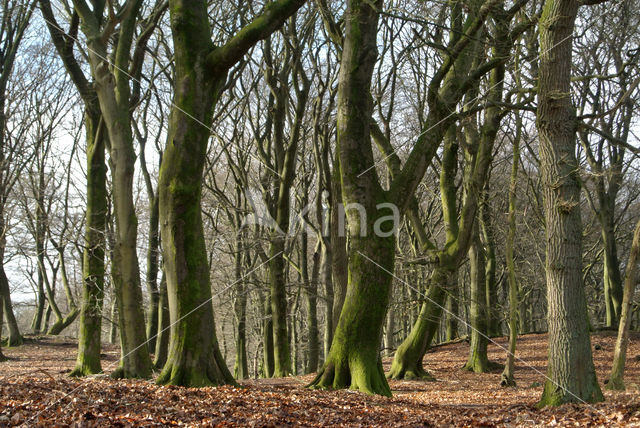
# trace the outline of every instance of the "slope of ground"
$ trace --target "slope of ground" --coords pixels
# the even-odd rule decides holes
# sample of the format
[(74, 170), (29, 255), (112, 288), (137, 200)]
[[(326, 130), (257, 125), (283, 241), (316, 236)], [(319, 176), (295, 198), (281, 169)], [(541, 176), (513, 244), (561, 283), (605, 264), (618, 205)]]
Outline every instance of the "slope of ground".
[[(607, 402), (595, 405), (567, 405), (557, 408), (535, 409), (535, 402), (541, 395), (546, 363), (546, 335), (526, 335), (519, 338), (516, 378), (518, 387), (505, 389), (499, 386), (500, 373), (476, 374), (460, 370), (466, 360), (468, 345), (464, 342), (437, 347), (425, 357), (425, 367), (439, 380), (435, 382), (409, 381), (391, 381), (394, 398), (377, 397), (349, 391), (311, 391), (303, 387), (313, 376), (294, 377), (283, 379), (244, 381), (241, 387), (228, 387), (193, 389), (157, 386), (151, 382), (139, 380), (116, 381), (104, 376), (73, 380), (66, 375), (75, 362), (75, 343), (69, 340), (46, 338), (33, 338), (20, 348), (2, 350), (11, 360), (0, 364), (0, 426), (74, 426), (83, 427), (108, 426), (290, 426), (504, 426), (640, 426), (640, 335), (633, 336), (629, 349), (626, 376), (627, 392), (605, 392)], [(604, 381), (610, 368), (615, 340), (612, 334), (601, 333), (592, 337), (593, 353), (599, 380)], [(498, 338), (489, 347), (490, 360), (503, 362), (506, 338)], [(108, 371), (116, 365), (119, 352), (117, 347), (106, 347), (103, 357), (103, 367)]]

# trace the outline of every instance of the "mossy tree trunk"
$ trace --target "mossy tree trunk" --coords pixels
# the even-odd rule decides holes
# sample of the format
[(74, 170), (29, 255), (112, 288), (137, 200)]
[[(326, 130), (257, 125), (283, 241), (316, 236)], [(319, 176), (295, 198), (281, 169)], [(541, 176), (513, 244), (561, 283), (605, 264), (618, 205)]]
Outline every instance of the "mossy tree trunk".
[(580, 2), (576, 0), (550, 0), (545, 3), (540, 22), (540, 58), (537, 119), (536, 123), (540, 139), (540, 163), (544, 202), (546, 253), (545, 267), (547, 284), (549, 343), (547, 378), (539, 406), (558, 405), (569, 402), (596, 402), (604, 399), (597, 381), (591, 352), (586, 303), (582, 278), (582, 228), (580, 208), (580, 189), (577, 160), (575, 155), (577, 122), (571, 96), (572, 35)]
[[(288, 376), (291, 372), (290, 349), (287, 328), (287, 279), (285, 271), (285, 245), (289, 231), (290, 213), (290, 200), (295, 174), (300, 135), (310, 87), (310, 83), (301, 64), (302, 46), (296, 34), (291, 30), (284, 33), (291, 41), (285, 45), (281, 61), (275, 60), (271, 52), (271, 40), (266, 41), (264, 50), (265, 80), (273, 95), (273, 108), (269, 111), (272, 135), (267, 139), (257, 139), (258, 144), (268, 143), (261, 146), (259, 151), (267, 165), (274, 165), (269, 169), (271, 188), (262, 190), (266, 199), (277, 228), (271, 231), (268, 268), (271, 299), (274, 341), (274, 377)], [(287, 126), (287, 112), (292, 108), (295, 114), (289, 125), (289, 135), (285, 133)], [(292, 86), (295, 93), (296, 105), (292, 105), (290, 93)], [(307, 31), (301, 35), (303, 43), (310, 33)]]
[(60, 269), (61, 279), (67, 302), (68, 312), (64, 316), (60, 316), (59, 311), (56, 314), (56, 320), (52, 326), (47, 330), (47, 334), (52, 335), (58, 335), (76, 319), (80, 312), (76, 304), (69, 284), (64, 255), (64, 246), (56, 242), (52, 242), (57, 250)]
[(465, 370), (481, 373), (487, 372), (490, 369), (487, 354), (487, 348), (488, 342), (487, 337), (488, 323), (485, 288), (485, 273), (486, 263), (484, 249), (480, 241), (479, 232), (476, 225), (472, 243), (469, 250), (470, 276), (470, 315), (471, 337), (469, 351), (469, 357), (464, 367)]
[(338, 98), (338, 142), (337, 152), (339, 156), (342, 197), (343, 204), (359, 203), (364, 209), (365, 215), (361, 217), (359, 210), (351, 209), (346, 212), (349, 237), (347, 291), (329, 353), (322, 368), (310, 386), (316, 388), (350, 388), (369, 393), (392, 395), (383, 373), (379, 351), (381, 336), (389, 298), (394, 261), (395, 240), (392, 233), (387, 237), (378, 236), (373, 227), (379, 215), (378, 204), (388, 202), (386, 194), (381, 188), (375, 169), (367, 171), (374, 163), (369, 131), (372, 103), (371, 98), (362, 95), (370, 93), (371, 79), (377, 53), (376, 40), (378, 13), (383, 1), (376, 1), (372, 4), (355, 0), (348, 1), (346, 16), (346, 31), (339, 77)]
[(348, 291), (337, 328), (332, 343), (331, 348), (324, 365), (311, 385), (315, 388), (329, 388), (333, 389), (348, 388), (365, 392), (391, 396), (391, 392), (385, 378), (379, 353), (381, 335), (388, 302), (392, 277), (389, 272), (393, 272), (394, 248), (395, 239), (391, 238), (382, 239), (374, 236), (363, 237), (352, 234), (349, 252), (349, 276)]
[(20, 346), (23, 342), (13, 310), (12, 302), (10, 294), (9, 283), (3, 266), (4, 250), (4, 236), (0, 238), (3, 241), (0, 245), (0, 296), (5, 318), (6, 318), (8, 330), (8, 346)]
[[(14, 314), (8, 278), (7, 278), (4, 266), (4, 258), (6, 246), (6, 229), (4, 196), (0, 198), (0, 303), (3, 307), (4, 315), (6, 319), (9, 332), (8, 335), (8, 346), (18, 346), (22, 344), (23, 340)], [(7, 84), (0, 81), (0, 110), (0, 164), (5, 163), (4, 144), (4, 133), (6, 117), (4, 112), (5, 106), (4, 91)], [(0, 170), (0, 182), (4, 183), (6, 179), (4, 170)], [(9, 191), (8, 189), (1, 189), (3, 194)]]
[[(348, 210), (347, 221), (349, 232), (349, 279), (346, 296), (329, 355), (322, 370), (310, 386), (324, 388), (351, 388), (387, 395), (391, 392), (382, 373), (378, 352), (391, 283), (395, 246), (392, 238), (371, 235), (374, 222), (379, 219), (371, 213), (381, 213), (377, 205), (387, 202), (395, 204), (400, 215), (406, 210), (414, 193), (453, 119), (448, 115), (478, 76), (462, 76), (447, 78), (454, 65), (475, 37), (490, 10), (499, 0), (491, 0), (482, 6), (468, 21), (464, 32), (452, 40), (450, 46), (451, 55), (436, 73), (430, 84), (429, 93), (430, 113), (424, 131), (417, 140), (402, 169), (392, 173), (393, 177), (388, 192), (382, 190), (376, 171), (371, 145), (371, 126), (372, 98), (362, 94), (370, 94), (371, 78), (377, 54), (376, 42), (378, 13), (382, 8), (382, 1), (369, 2), (350, 0), (347, 5), (338, 90), (338, 148), (343, 204), (360, 204), (368, 215), (365, 223), (354, 210)], [(476, 206), (470, 206), (462, 215), (465, 223), (471, 223)], [(360, 230), (361, 224), (366, 232), (366, 237)]]
[(313, 262), (310, 276), (307, 259), (307, 254), (308, 238), (307, 233), (304, 229), (301, 233), (301, 247), (300, 262), (307, 309), (307, 353), (306, 364), (304, 370), (305, 373), (311, 373), (316, 371), (318, 367), (319, 357), (319, 332), (317, 314), (317, 298), (319, 273), (321, 264), (320, 257), (321, 257), (320, 250), (321, 245), (320, 240), (317, 244), (312, 258)]
[(637, 268), (640, 249), (640, 220), (636, 225), (633, 237), (632, 247), (630, 251), (629, 257), (625, 274), (624, 291), (619, 328), (614, 354), (613, 365), (606, 388), (612, 390), (625, 390), (624, 373), (631, 320), (631, 304), (633, 300), (634, 292), (637, 282)]
[(83, 282), (82, 301), (80, 315), (78, 345), (78, 354), (75, 367), (71, 374), (75, 376), (93, 375), (102, 371), (100, 362), (102, 311), (104, 292), (107, 199), (106, 178), (105, 148), (106, 130), (101, 123), (101, 117), (98, 109), (87, 105), (85, 113), (86, 150), (87, 164), (87, 193), (86, 222), (84, 239), (85, 243), (83, 258)]
[(217, 48), (212, 43), (206, 1), (169, 0), (169, 5), (175, 54), (175, 82), (173, 107), (170, 115), (168, 137), (160, 173), (159, 189), (161, 234), (172, 325), (168, 359), (158, 379), (158, 383), (191, 386), (199, 386), (235, 383), (221, 355), (216, 338), (211, 293), (210, 276), (205, 244), (201, 212), (202, 176), (210, 133), (208, 127), (211, 122), (214, 105), (226, 80), (227, 71), (242, 58), (249, 49), (274, 31), (304, 3), (299, 0), (283, 0), (267, 4), (262, 14), (244, 27), (225, 44)]
[[(458, 215), (455, 180), (456, 175), (458, 144), (456, 140), (456, 126), (429, 113), (429, 117), (436, 123), (444, 123), (446, 131), (442, 130), (440, 135), (431, 136), (445, 140), (440, 181), (442, 208), (446, 234), (446, 243), (442, 250), (431, 249), (432, 256), (438, 263), (432, 275), (432, 282), (427, 298), (411, 331), (396, 353), (389, 376), (400, 380), (407, 375), (426, 378), (430, 377), (422, 367), (422, 360), (438, 326), (446, 296), (445, 288), (470, 247), (474, 222), (477, 215), (478, 200), (485, 185), (488, 169), (491, 161), (493, 146), (503, 113), (500, 108), (493, 106), (485, 109), (485, 120), (477, 135), (470, 140), (476, 143), (467, 146), (467, 160), (463, 176), (465, 196)], [(452, 36), (454, 40), (466, 40), (467, 35), (477, 35), (477, 21), (483, 22), (490, 9), (496, 24), (496, 45), (492, 49), (492, 59), (496, 60), (491, 70), (488, 98), (498, 103), (502, 100), (504, 69), (504, 58), (509, 58), (510, 42), (514, 35), (509, 33), (509, 24), (515, 12), (505, 12), (501, 2), (488, 2), (479, 7), (478, 12), (458, 28)], [(456, 67), (446, 72), (439, 102), (457, 103), (476, 83), (480, 76), (474, 74), (465, 77), (476, 57), (478, 45), (473, 43), (461, 50), (462, 54), (456, 60)], [(457, 3), (451, 11), (455, 17), (461, 12)], [(437, 112), (437, 103), (432, 100), (433, 111)], [(460, 82), (467, 82), (468, 86), (458, 86)], [(484, 300), (484, 282), (481, 291)]]
[(440, 318), (448, 295), (448, 290), (457, 286), (457, 265), (452, 259), (447, 260), (440, 258), (439, 264), (432, 273), (428, 292), (426, 296), (426, 300), (422, 305), (417, 318), (409, 334), (398, 348), (395, 354), (390, 371), (386, 374), (388, 378), (397, 379), (412, 379), (435, 380), (423, 367), (423, 358), (434, 337), (438, 330)]

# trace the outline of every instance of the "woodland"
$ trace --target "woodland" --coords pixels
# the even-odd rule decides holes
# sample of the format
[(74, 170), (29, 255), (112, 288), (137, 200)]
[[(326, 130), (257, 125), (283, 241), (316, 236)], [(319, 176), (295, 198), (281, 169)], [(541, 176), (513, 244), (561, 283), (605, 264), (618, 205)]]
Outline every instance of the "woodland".
[(629, 425), (640, 424), (640, 299), (637, 289), (640, 241), (640, 3), (625, 0), (0, 0), (0, 425), (81, 426), (141, 425), (246, 426), (304, 425), (413, 426)]

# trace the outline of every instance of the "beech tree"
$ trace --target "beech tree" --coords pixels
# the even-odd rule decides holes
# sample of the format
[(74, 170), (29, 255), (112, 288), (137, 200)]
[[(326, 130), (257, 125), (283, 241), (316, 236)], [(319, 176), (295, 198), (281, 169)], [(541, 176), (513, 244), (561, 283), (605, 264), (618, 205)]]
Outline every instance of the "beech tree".
[[(499, 3), (490, 5), (496, 25), (496, 40), (500, 41), (493, 49), (491, 58), (483, 61), (478, 59), (478, 44), (472, 42), (456, 61), (456, 66), (447, 72), (444, 88), (452, 87), (458, 90), (449, 92), (449, 102), (458, 103), (467, 90), (477, 86), (477, 80), (484, 74), (483, 65), (492, 64), (485, 72), (491, 71), (487, 96), (493, 106), (486, 109), (484, 122), (479, 133), (474, 137), (470, 136), (473, 144), (467, 147), (465, 155), (466, 161), (464, 175), (465, 197), (458, 216), (455, 180), (458, 154), (457, 132), (455, 126), (450, 126), (444, 138), (445, 142), (441, 161), (440, 184), (442, 211), (446, 233), (446, 241), (442, 249), (437, 249), (433, 243), (425, 241), (422, 249), (434, 263), (428, 294), (411, 331), (397, 350), (388, 376), (396, 379), (409, 378), (432, 378), (422, 367), (422, 359), (436, 333), (447, 295), (455, 286), (456, 272), (460, 263), (466, 255), (472, 242), (474, 224), (480, 195), (483, 188), (491, 159), (494, 141), (504, 112), (498, 106), (502, 98), (502, 89), (504, 73), (504, 60), (511, 48), (511, 41), (531, 24), (527, 21), (510, 29), (511, 19), (522, 4), (517, 4), (507, 11)], [(479, 325), (473, 325), (474, 338), (467, 366), (475, 371), (485, 371), (489, 368), (486, 356), (486, 338), (477, 332)], [(479, 29), (470, 34), (478, 15), (470, 15), (464, 25), (460, 23), (452, 32), (452, 40), (476, 40)], [(475, 295), (479, 297), (484, 291), (484, 281), (477, 281)], [(476, 3), (480, 13), (489, 5)], [(424, 227), (417, 222), (412, 229), (420, 231)], [(465, 81), (469, 86), (457, 86), (454, 82)], [(479, 321), (485, 316), (479, 313), (475, 321)], [(457, 10), (454, 6), (451, 16), (457, 16)], [(435, 106), (430, 104), (430, 115)]]
[(385, 230), (377, 237), (375, 232), (389, 217), (389, 204), (395, 205), (401, 214), (405, 212), (428, 165), (453, 121), (452, 111), (464, 95), (480, 77), (504, 60), (481, 63), (476, 70), (468, 75), (457, 76), (457, 62), (468, 56), (468, 49), (490, 11), (498, 2), (489, 1), (479, 6), (476, 13), (468, 17), (461, 33), (456, 33), (446, 50), (449, 54), (430, 81), (428, 98), (429, 112), (423, 129), (403, 166), (392, 180), (387, 191), (382, 188), (375, 166), (370, 140), (372, 133), (371, 121), (372, 105), (371, 97), (361, 95), (370, 93), (371, 79), (377, 53), (376, 40), (378, 14), (382, 7), (382, 2), (368, 3), (350, 0), (344, 20), (346, 29), (343, 42), (338, 94), (338, 137), (337, 146), (344, 204), (359, 204), (368, 215), (363, 219), (357, 210), (347, 210), (349, 241), (349, 281), (347, 294), (329, 354), (322, 369), (310, 386), (318, 388), (352, 388), (371, 393), (390, 395), (390, 391), (382, 370), (378, 347), (387, 308), (394, 265), (395, 245), (392, 231)]
[(267, 37), (304, 4), (304, 0), (282, 0), (266, 4), (263, 12), (221, 46), (215, 46), (211, 38), (211, 31), (207, 16), (207, 3), (202, 1), (170, 0), (169, 5), (175, 54), (175, 70), (174, 105), (170, 113), (167, 143), (160, 172), (159, 193), (161, 233), (172, 327), (168, 359), (158, 379), (158, 383), (195, 386), (235, 383), (218, 348), (211, 299), (210, 276), (206, 253), (201, 213), (202, 177), (209, 137), (212, 111), (226, 80), (228, 71), (259, 41)]
[[(145, 54), (149, 33), (155, 26), (166, 7), (165, 2), (157, 1), (144, 22), (141, 15), (143, 4), (142, 0), (127, 0), (117, 12), (113, 4), (98, 3), (90, 5), (84, 0), (74, 0), (73, 4), (87, 41), (87, 52), (103, 122), (108, 136), (106, 140), (113, 185), (113, 198), (116, 229), (113, 253), (112, 275), (117, 298), (121, 351), (120, 367), (113, 373), (113, 377), (150, 377), (152, 365), (147, 346), (137, 250), (137, 220), (133, 199), (133, 184), (135, 161), (130, 109), (136, 104), (138, 94), (131, 91), (130, 83), (135, 82)], [(135, 40), (135, 32), (137, 24), (141, 25), (140, 36)], [(109, 49), (112, 38), (114, 42), (112, 53)], [(113, 55), (113, 64), (109, 59)]]

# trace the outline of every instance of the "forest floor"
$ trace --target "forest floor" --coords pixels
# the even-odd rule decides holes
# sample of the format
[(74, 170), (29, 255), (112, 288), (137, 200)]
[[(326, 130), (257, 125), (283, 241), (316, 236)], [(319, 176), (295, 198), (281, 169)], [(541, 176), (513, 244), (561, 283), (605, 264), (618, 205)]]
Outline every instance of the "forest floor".
[[(485, 375), (461, 371), (468, 352), (468, 344), (464, 342), (435, 347), (425, 356), (425, 366), (438, 380), (434, 382), (414, 381), (390, 381), (394, 397), (388, 398), (347, 391), (314, 391), (303, 387), (314, 377), (310, 375), (280, 379), (243, 380), (242, 386), (194, 389), (158, 386), (147, 380), (112, 380), (106, 376), (80, 379), (69, 378), (68, 373), (75, 361), (76, 343), (69, 339), (44, 337), (28, 339), (23, 347), (2, 350), (11, 359), (0, 364), (0, 426), (175, 426), (318, 426), (595, 426), (640, 426), (640, 334), (633, 334), (629, 347), (626, 374), (627, 392), (604, 391), (606, 402), (593, 405), (566, 405), (556, 408), (536, 409), (535, 404), (541, 395), (546, 366), (547, 338), (543, 333), (519, 336), (516, 366), (517, 388), (499, 387), (500, 370)], [(612, 332), (592, 335), (593, 354), (598, 376), (602, 387), (611, 366), (615, 337)], [(119, 355), (117, 347), (107, 345), (103, 355), (103, 368), (110, 371), (116, 363)], [(505, 351), (494, 344), (489, 344), (489, 358), (503, 363)], [(506, 338), (496, 338), (500, 347), (506, 347)]]

